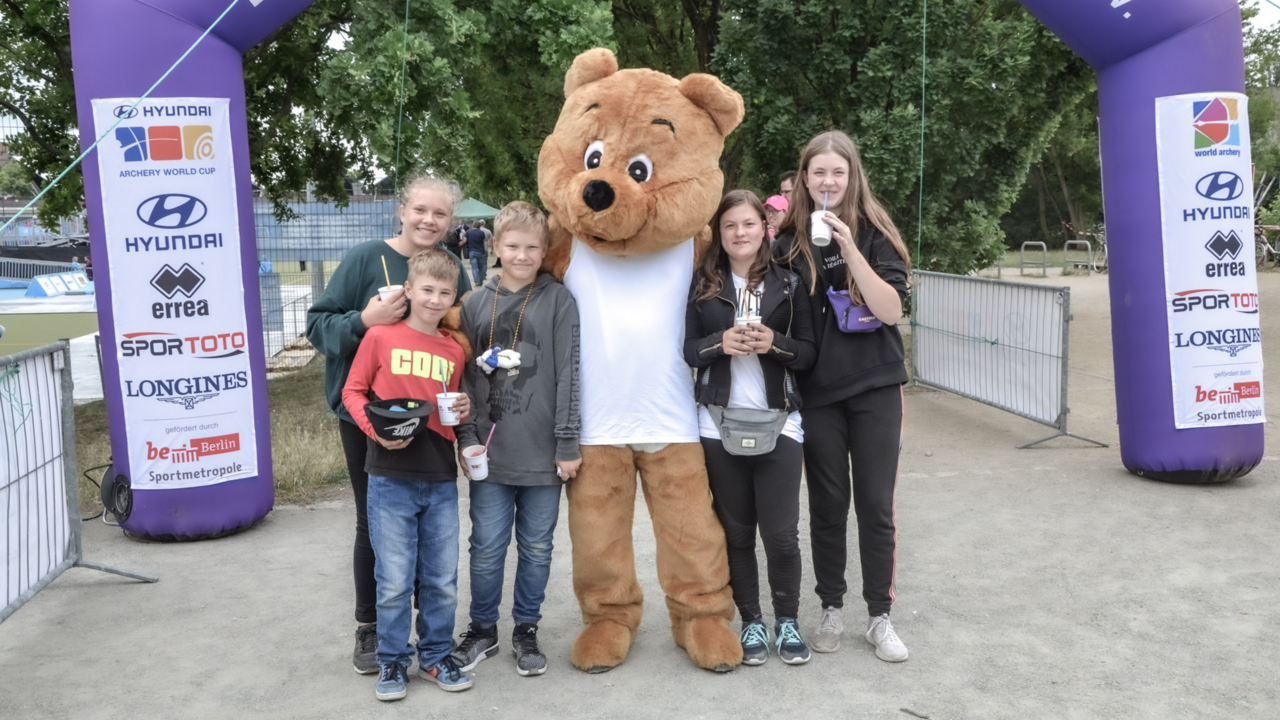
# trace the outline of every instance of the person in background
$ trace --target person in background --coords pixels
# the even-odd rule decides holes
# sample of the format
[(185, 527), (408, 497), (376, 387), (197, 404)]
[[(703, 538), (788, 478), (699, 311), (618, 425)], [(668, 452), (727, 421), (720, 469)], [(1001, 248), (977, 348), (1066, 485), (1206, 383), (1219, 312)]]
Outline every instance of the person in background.
[(453, 218), (444, 240), (444, 247), (457, 257), (464, 258), (463, 248), (465, 241), (465, 233), (466, 227), (464, 222), (458, 218)]
[(86, 254), (85, 259), (85, 273), (88, 280), (92, 281), (94, 277), (93, 270), (92, 259), (90, 254)]
[(466, 231), (466, 254), (470, 262), (475, 287), (483, 287), (487, 274), (487, 266), (488, 262), (486, 244), (486, 235), (483, 229), (483, 220), (477, 220), (472, 223), (471, 228)]
[(768, 236), (771, 242), (774, 240), (778, 228), (789, 207), (789, 203), (785, 197), (781, 195), (772, 195), (763, 204), (768, 230)]
[[(339, 264), (320, 299), (308, 310), (306, 336), (317, 351), (325, 356), (325, 392), (330, 409), (337, 415), (337, 426), (355, 499), (356, 515), (353, 562), (356, 632), (352, 663), (357, 673), (370, 674), (380, 671), (376, 656), (377, 628), (375, 557), (369, 536), (367, 513), (368, 478), (366, 436), (342, 403), (342, 391), (355, 356), (369, 328), (401, 322), (408, 310), (404, 289), (400, 286), (383, 301), (378, 289), (386, 285), (402, 286), (408, 275), (408, 259), (419, 251), (434, 247), (443, 239), (449, 219), (461, 193), (455, 183), (434, 177), (424, 176), (410, 180), (401, 190), (399, 213), (402, 224), (401, 235), (385, 240), (370, 240), (351, 249)], [(460, 260), (453, 257), (459, 268), (458, 296), (472, 289)]]
[(779, 182), (780, 194), (789, 200), (797, 177), (797, 171), (788, 171), (781, 174)]
[[(889, 615), (894, 596), (896, 553), (895, 495), (903, 422), (903, 385), (908, 379), (902, 338), (896, 324), (902, 317), (910, 270), (909, 254), (892, 219), (874, 195), (855, 144), (843, 131), (828, 131), (813, 138), (801, 154), (799, 184), (790, 197), (790, 210), (782, 222), (774, 248), (781, 262), (800, 275), (810, 295), (819, 356), (811, 371), (798, 376), (803, 401), (804, 459), (809, 502), (812, 558), (823, 614), (811, 646), (817, 652), (835, 652), (840, 646), (848, 546), (848, 517), (851, 500), (856, 514), (863, 597), (870, 615), (864, 637), (883, 661), (902, 662), (909, 653), (891, 624)], [(828, 208), (822, 218), (831, 230), (832, 240), (820, 245), (812, 239), (811, 214), (824, 207)], [(842, 327), (835, 308), (842, 307), (844, 320), (855, 310), (873, 321)]]
[(71, 268), (72, 272), (80, 272), (82, 269), (78, 256), (73, 256), (71, 262)]
[[(765, 209), (753, 193), (737, 189), (725, 195), (711, 223), (713, 239), (695, 273), (686, 314), (684, 354), (686, 362), (695, 369), (700, 432), (715, 510), (725, 531), (731, 585), (742, 623), (740, 636), (744, 665), (762, 665), (769, 657), (769, 633), (761, 610), (755, 540), (758, 529), (764, 545), (773, 610), (776, 653), (785, 664), (808, 663), (811, 654), (797, 623), (800, 599), (801, 561), (798, 532), (803, 433), (800, 414), (801, 403), (792, 373), (809, 369), (816, 356), (808, 294), (797, 275), (774, 262), (765, 235)], [(747, 455), (723, 437), (718, 418), (737, 408), (772, 412), (776, 442), (770, 452)]]

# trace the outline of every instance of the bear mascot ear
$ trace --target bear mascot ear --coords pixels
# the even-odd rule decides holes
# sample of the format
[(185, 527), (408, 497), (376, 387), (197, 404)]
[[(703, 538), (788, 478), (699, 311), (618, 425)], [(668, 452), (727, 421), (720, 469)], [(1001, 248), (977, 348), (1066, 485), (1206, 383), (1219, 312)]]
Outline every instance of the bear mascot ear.
[(726, 137), (737, 127), (744, 117), (744, 103), (741, 95), (731, 89), (714, 76), (707, 74), (696, 73), (687, 76), (680, 81), (678, 88), (682, 95), (709, 114), (721, 135)]
[(606, 48), (595, 48), (584, 52), (577, 56), (565, 76), (564, 92), (566, 99), (577, 89), (583, 85), (608, 77), (618, 71), (618, 66), (616, 58), (612, 52)]

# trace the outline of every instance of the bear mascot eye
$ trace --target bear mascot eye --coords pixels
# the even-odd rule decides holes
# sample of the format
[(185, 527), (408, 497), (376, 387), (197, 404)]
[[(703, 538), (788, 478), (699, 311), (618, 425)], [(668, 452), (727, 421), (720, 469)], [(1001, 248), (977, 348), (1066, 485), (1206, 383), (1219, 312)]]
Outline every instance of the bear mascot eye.
[(652, 175), (653, 171), (652, 163), (646, 155), (642, 154), (631, 159), (628, 165), (627, 172), (634, 180), (640, 183), (646, 182)]
[(601, 163), (603, 155), (603, 142), (598, 140), (589, 145), (584, 156), (584, 164), (587, 169), (595, 169), (599, 167)]

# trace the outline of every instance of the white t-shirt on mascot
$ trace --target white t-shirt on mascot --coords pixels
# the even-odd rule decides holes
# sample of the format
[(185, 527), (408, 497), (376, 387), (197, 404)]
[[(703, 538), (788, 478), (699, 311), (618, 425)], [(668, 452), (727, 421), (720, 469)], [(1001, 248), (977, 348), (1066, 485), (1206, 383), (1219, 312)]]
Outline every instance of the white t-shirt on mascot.
[(580, 320), (580, 375), (582, 432), (578, 442), (584, 445), (625, 445), (699, 442), (699, 431), (692, 372), (682, 357), (688, 292), (693, 275), (694, 243), (692, 239), (665, 250), (636, 256), (620, 257), (597, 253), (574, 238), (564, 283), (576, 299)]

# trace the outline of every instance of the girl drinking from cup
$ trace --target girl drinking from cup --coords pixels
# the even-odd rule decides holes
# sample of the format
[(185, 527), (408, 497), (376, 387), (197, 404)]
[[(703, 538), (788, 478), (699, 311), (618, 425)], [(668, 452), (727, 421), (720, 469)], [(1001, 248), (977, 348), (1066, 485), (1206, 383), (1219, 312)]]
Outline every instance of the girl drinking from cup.
[[(358, 349), (367, 329), (379, 325), (392, 325), (404, 319), (409, 310), (403, 285), (408, 277), (408, 259), (419, 251), (433, 247), (444, 238), (455, 205), (461, 198), (457, 185), (439, 178), (421, 176), (409, 181), (401, 190), (399, 212), (402, 228), (399, 236), (385, 240), (371, 240), (353, 247), (338, 266), (321, 296), (308, 311), (306, 337), (325, 358), (325, 390), (330, 409), (338, 416), (337, 425), (356, 502), (356, 531), (353, 555), (357, 624), (353, 665), (356, 672), (369, 675), (380, 670), (376, 657), (376, 582), (374, 576), (375, 558), (369, 535), (367, 515), (368, 474), (366, 470), (367, 438), (343, 405), (342, 392)], [(460, 268), (456, 298), (461, 298), (471, 287), (460, 260), (450, 253)]]
[(904, 662), (909, 654), (888, 620), (894, 593), (896, 538), (894, 503), (903, 413), (902, 384), (907, 381), (901, 335), (896, 327), (908, 289), (909, 255), (894, 223), (872, 193), (855, 144), (843, 131), (829, 131), (812, 138), (801, 155), (798, 186), (792, 194), (790, 208), (779, 229), (774, 249), (782, 263), (799, 274), (810, 298), (817, 339), (817, 360), (811, 369), (798, 377), (803, 400), (804, 459), (808, 486), (813, 563), (823, 612), (812, 646), (816, 652), (835, 652), (840, 647), (847, 553), (847, 526), (850, 501), (856, 512), (864, 596), (870, 616), (865, 636), (881, 660)]
[(808, 290), (798, 275), (774, 263), (766, 233), (765, 209), (753, 192), (738, 190), (726, 194), (711, 222), (713, 240), (695, 273), (686, 315), (685, 359), (697, 372), (696, 389), (700, 430), (715, 510), (725, 530), (732, 591), (742, 620), (741, 638), (745, 665), (761, 665), (769, 656), (769, 633), (761, 612), (755, 544), (757, 527), (764, 543), (775, 620), (775, 648), (781, 660), (789, 664), (807, 663), (811, 655), (797, 624), (801, 567), (798, 534), (799, 496), (803, 439), (794, 372), (807, 370), (816, 359)]

